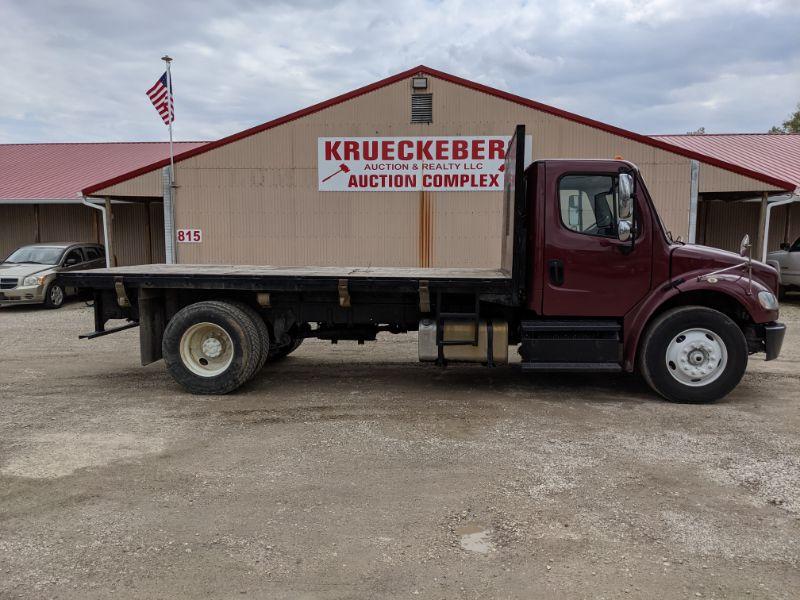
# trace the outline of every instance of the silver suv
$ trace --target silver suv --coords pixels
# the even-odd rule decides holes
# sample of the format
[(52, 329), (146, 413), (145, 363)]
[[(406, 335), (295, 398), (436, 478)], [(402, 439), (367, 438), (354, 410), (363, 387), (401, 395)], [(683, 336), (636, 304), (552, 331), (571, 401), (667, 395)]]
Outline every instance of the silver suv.
[(778, 270), (780, 279), (780, 295), (783, 299), (787, 290), (800, 290), (800, 237), (791, 246), (787, 244), (782, 244), (780, 250), (768, 254), (766, 262)]
[(103, 246), (96, 244), (70, 242), (72, 243), (45, 243), (23, 246), (12, 252), (4, 262), (0, 263), (0, 306), (23, 304), (43, 304), (48, 308), (58, 308), (62, 306), (68, 294), (75, 294), (75, 289), (62, 287), (56, 280), (57, 274), (68, 270), (99, 268), (105, 266), (105, 255)]

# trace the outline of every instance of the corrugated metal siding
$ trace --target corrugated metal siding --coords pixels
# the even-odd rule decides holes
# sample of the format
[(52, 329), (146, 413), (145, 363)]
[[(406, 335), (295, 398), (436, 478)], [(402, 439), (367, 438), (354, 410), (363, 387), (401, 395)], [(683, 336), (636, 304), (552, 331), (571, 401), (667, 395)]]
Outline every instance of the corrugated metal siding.
[(157, 170), (146, 173), (128, 181), (112, 186), (103, 190), (102, 196), (121, 198), (128, 197), (141, 197), (162, 198), (163, 192), (161, 170)]
[[(700, 242), (706, 245), (737, 252), (743, 235), (748, 233), (752, 240), (756, 241), (760, 209), (760, 202), (734, 202), (708, 201), (700, 203), (704, 205), (699, 212), (698, 229), (701, 233)], [(786, 220), (788, 211), (787, 206), (780, 206), (771, 210), (770, 227), (768, 247), (769, 251), (777, 250), (784, 237)], [(794, 207), (790, 224), (788, 239), (790, 243), (800, 236), (800, 209)], [(755, 250), (754, 257), (760, 253), (760, 248)]]
[(40, 205), (40, 229), (42, 242), (78, 241), (94, 242), (96, 238), (96, 233), (93, 209), (78, 204), (68, 205), (46, 205)]
[(698, 241), (705, 245), (732, 251), (737, 251), (742, 237), (747, 232), (755, 241), (760, 209), (758, 203), (710, 201), (703, 201), (699, 210), (698, 230), (699, 234)]
[(470, 257), (469, 266), (480, 268), (497, 268), (501, 266), (502, 234), (502, 205), (503, 199), (501, 193), (480, 193), (464, 194), (439, 192), (430, 194), (431, 198), (433, 233), (432, 256), (431, 265), (442, 267), (463, 267), (464, 257)]
[(0, 259), (4, 259), (19, 246), (35, 242), (36, 232), (36, 225), (33, 205), (0, 205)]
[(165, 252), (164, 231), (164, 207), (163, 202), (150, 202), (151, 226), (151, 250), (152, 262), (157, 264), (166, 262)]
[[(410, 124), (410, 79), (401, 81), (299, 119), (259, 133), (178, 163), (177, 170), (176, 226), (203, 228), (203, 244), (179, 244), (178, 262), (337, 265), (410, 266), (420, 265), (422, 246), (429, 249), (431, 266), (500, 267), (502, 202), (500, 193), (438, 192), (429, 193), (430, 221), (420, 214), (420, 192), (323, 193), (317, 192), (317, 137), (325, 136), (460, 135), (510, 134), (517, 123), (524, 123), (533, 138), (533, 158), (613, 158), (619, 155), (638, 164), (664, 221), (675, 235), (687, 236), (690, 183), (690, 160), (682, 156), (430, 76), (428, 89), (433, 95), (433, 124)], [(113, 186), (116, 194), (135, 195), (149, 185), (136, 179)], [(429, 229), (433, 233), (425, 245), (419, 238)], [(708, 178), (716, 176), (710, 169)]]
[(739, 192), (779, 191), (781, 189), (720, 168), (706, 164), (701, 163), (699, 178), (699, 193), (727, 192)]
[[(147, 231), (148, 212), (152, 213), (146, 203), (142, 202), (112, 204), (113, 222), (113, 240), (114, 252), (119, 266), (143, 264), (154, 262), (164, 262), (154, 260), (152, 256), (152, 249)], [(159, 231), (153, 231), (151, 235), (161, 238), (163, 248), (163, 225)]]

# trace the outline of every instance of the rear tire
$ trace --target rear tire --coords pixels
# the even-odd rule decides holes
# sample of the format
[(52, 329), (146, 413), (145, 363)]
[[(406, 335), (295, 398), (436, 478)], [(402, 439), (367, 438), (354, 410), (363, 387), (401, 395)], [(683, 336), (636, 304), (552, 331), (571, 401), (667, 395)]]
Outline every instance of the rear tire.
[(162, 352), (169, 374), (183, 387), (193, 394), (226, 394), (238, 388), (253, 376), (257, 369), (261, 355), (260, 335), (256, 324), (248, 313), (239, 306), (223, 301), (203, 301), (185, 307), (176, 313), (166, 326), (162, 344)]
[(256, 328), (259, 338), (258, 347), (259, 357), (256, 372), (260, 371), (264, 366), (271, 351), (269, 332), (266, 322), (260, 313), (254, 308), (244, 302), (236, 301), (228, 301), (228, 303), (240, 309), (250, 317)]
[(44, 306), (49, 309), (57, 309), (63, 306), (65, 298), (65, 292), (63, 287), (59, 283), (52, 282), (46, 288), (44, 296)]
[(736, 323), (726, 315), (716, 310), (698, 306), (687, 306), (669, 310), (656, 318), (645, 333), (639, 356), (639, 365), (642, 375), (652, 389), (669, 401), (691, 403), (711, 403), (724, 397), (738, 385), (746, 369), (748, 358), (747, 342), (742, 331)]

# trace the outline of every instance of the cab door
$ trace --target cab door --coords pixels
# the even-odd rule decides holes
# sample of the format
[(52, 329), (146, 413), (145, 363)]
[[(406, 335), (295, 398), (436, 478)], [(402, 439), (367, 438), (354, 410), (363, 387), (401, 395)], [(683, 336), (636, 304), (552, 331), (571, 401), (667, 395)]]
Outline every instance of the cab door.
[(544, 260), (542, 314), (547, 316), (594, 317), (622, 317), (647, 295), (651, 287), (652, 226), (643, 209), (646, 205), (641, 197), (634, 197), (634, 234), (631, 240), (620, 242), (618, 234), (617, 198), (621, 163), (600, 161), (564, 162), (547, 163), (545, 187), (546, 191)]

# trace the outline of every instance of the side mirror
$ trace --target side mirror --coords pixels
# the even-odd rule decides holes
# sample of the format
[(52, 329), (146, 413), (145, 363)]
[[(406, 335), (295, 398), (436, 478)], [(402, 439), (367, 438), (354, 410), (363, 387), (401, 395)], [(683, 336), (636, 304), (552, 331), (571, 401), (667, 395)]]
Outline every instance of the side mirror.
[(618, 239), (622, 242), (626, 242), (630, 240), (632, 235), (632, 226), (630, 221), (624, 220), (619, 220), (617, 226)]
[(65, 262), (65, 266), (72, 266), (78, 264), (78, 260), (76, 258), (72, 257), (70, 258), (68, 258)]
[(633, 195), (634, 181), (632, 175), (625, 173), (619, 174), (618, 185), (618, 208), (617, 213), (619, 219), (631, 219), (633, 211)]
[(749, 257), (751, 245), (749, 235), (745, 234), (741, 241), (740, 246), (739, 252), (742, 257)]
[(633, 196), (634, 180), (632, 175), (628, 173), (621, 173), (618, 178), (617, 209), (617, 232), (619, 241), (626, 242), (632, 240), (633, 230)]

